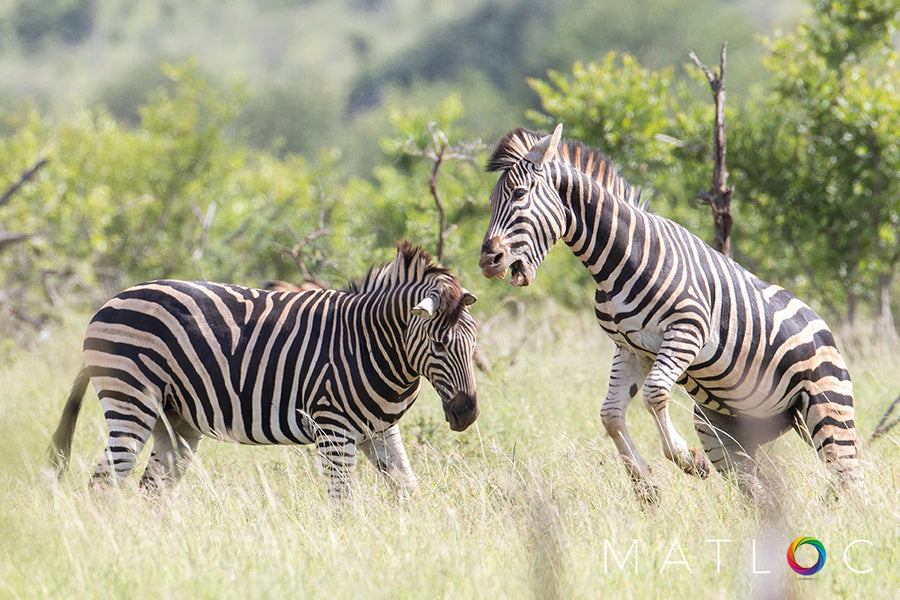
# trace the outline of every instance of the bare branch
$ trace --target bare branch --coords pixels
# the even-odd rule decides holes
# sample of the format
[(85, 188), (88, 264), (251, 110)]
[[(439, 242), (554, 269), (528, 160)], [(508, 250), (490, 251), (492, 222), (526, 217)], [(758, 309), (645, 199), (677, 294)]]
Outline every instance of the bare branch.
[(696, 65), (702, 70), (705, 75), (711, 86), (713, 86), (717, 78), (715, 76), (706, 65), (701, 62), (694, 51), (690, 49), (689, 56)]
[(0, 250), (4, 249), (7, 246), (13, 245), (13, 244), (25, 241), (31, 237), (30, 235), (26, 234), (12, 233), (14, 234), (0, 234)]
[(871, 436), (872, 440), (884, 435), (900, 421), (900, 416), (898, 416), (892, 421), (888, 423), (889, 418), (900, 403), (900, 396), (898, 396), (892, 403), (882, 417)]
[(318, 238), (332, 233), (326, 229), (318, 229), (297, 242), (291, 249), (280, 245), (280, 249), (288, 254), (295, 262), (299, 268), (305, 280), (318, 286), (324, 288), (331, 287), (311, 273), (307, 267), (304, 255), (306, 245)]
[(194, 203), (191, 207), (191, 211), (197, 220), (201, 229), (199, 242), (191, 253), (191, 258), (201, 278), (205, 278), (201, 261), (208, 245), (210, 230), (214, 220), (217, 205), (216, 202), (211, 202), (208, 206), (205, 216), (201, 211), (199, 205)]
[(462, 142), (452, 145), (436, 122), (430, 122), (427, 126), (427, 131), (431, 138), (431, 143), (422, 148), (411, 135), (399, 144), (401, 152), (407, 156), (428, 159), (432, 164), (431, 174), (428, 181), (429, 189), (435, 203), (439, 218), (435, 257), (439, 262), (443, 262), (444, 243), (452, 228), (448, 228), (447, 223), (446, 208), (438, 190), (438, 181), (443, 163), (448, 160), (457, 160), (477, 164), (478, 154), (484, 147), (480, 139), (470, 142)]
[(659, 142), (668, 144), (678, 148), (683, 148), (685, 144), (684, 144), (683, 140), (678, 139), (668, 135), (660, 133), (654, 134), (654, 139)]
[(698, 190), (698, 191), (693, 198), (694, 199), (702, 201), (702, 202), (711, 204), (713, 200), (713, 195), (709, 191), (705, 190)]
[(33, 166), (22, 173), (17, 181), (4, 192), (0, 198), (0, 206), (5, 205), (14, 194), (27, 182), (44, 166), (50, 161), (46, 158), (40, 158)]

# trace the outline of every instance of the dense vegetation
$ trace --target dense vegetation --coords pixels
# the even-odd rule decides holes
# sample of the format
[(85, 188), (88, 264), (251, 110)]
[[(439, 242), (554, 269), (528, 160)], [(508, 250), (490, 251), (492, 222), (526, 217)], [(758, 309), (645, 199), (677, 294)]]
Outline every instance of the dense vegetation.
[[(91, 0), (61, 0), (40, 5), (20, 1), (7, 6), (0, 71), (25, 85), (5, 88), (0, 136), (0, 189), (11, 189), (29, 169), (42, 165), (0, 208), (0, 259), (4, 286), (0, 314), (5, 330), (33, 336), (62, 303), (85, 302), (89, 307), (126, 284), (157, 277), (211, 278), (257, 285), (262, 279), (300, 277), (299, 265), (323, 282), (340, 284), (391, 253), (394, 240), (406, 236), (436, 251), (438, 209), (427, 185), (443, 140), (448, 144), (436, 188), (446, 208), (446, 261), (456, 266), (473, 289), (483, 289), (475, 264), (491, 178), (481, 173), (487, 141), (524, 120), (527, 106), (539, 107), (525, 76), (542, 74), (548, 66), (563, 68), (575, 57), (596, 55), (596, 38), (633, 41), (620, 43), (653, 64), (682, 59), (688, 38), (699, 38), (701, 10), (660, 1), (650, 18), (638, 18), (638, 9), (571, 1), (545, 6), (526, 0), (454, 3), (453, 10), (423, 2), (265, 2), (254, 8), (247, 3), (102, 3)], [(566, 302), (581, 301), (583, 274), (560, 252), (552, 275), (525, 296), (553, 295)], [(753, 20), (730, 18), (737, 43), (750, 45)], [(685, 37), (660, 34), (671, 22), (684, 23)], [(738, 18), (737, 8), (713, 3), (705, 8)], [(216, 47), (198, 47), (196, 36)], [(653, 35), (659, 43), (638, 42)]]
[[(474, 266), (492, 178), (480, 173), (486, 147), (504, 128), (524, 122), (544, 126), (563, 121), (567, 134), (609, 152), (629, 180), (644, 187), (653, 207), (709, 240), (709, 218), (693, 194), (706, 186), (710, 170), (711, 107), (695, 68), (663, 65), (690, 45), (715, 57), (702, 24), (732, 22), (729, 52), (729, 158), (735, 190), (735, 255), (743, 264), (799, 293), (833, 319), (855, 320), (861, 302), (892, 333), (891, 298), (899, 255), (897, 214), (896, 69), (890, 42), (897, 21), (897, 2), (818, 3), (796, 30), (752, 43), (749, 19), (735, 19), (737, 7), (712, 3), (692, 8), (661, 1), (640, 20), (624, 6), (590, 7), (572, 0), (547, 7), (525, 0), (461, 3), (455, 11), (423, 11), (417, 2), (263, 3), (250, 20), (247, 6), (233, 2), (225, 11), (200, 3), (187, 8), (166, 4), (59, 1), (35, 7), (25, 1), (10, 5), (4, 38), (6, 73), (23, 76), (22, 65), (29, 65), (24, 90), (7, 90), (0, 132), (1, 187), (8, 190), (33, 165), (42, 167), (0, 206), (4, 287), (0, 315), (8, 331), (23, 321), (40, 330), (57, 301), (96, 301), (128, 283), (161, 276), (222, 279), (252, 284), (271, 277), (296, 278), (303, 269), (323, 281), (339, 284), (390, 253), (393, 240), (406, 236), (436, 250), (439, 210), (427, 183), (440, 159), (437, 189), (445, 214), (446, 258), (472, 287), (499, 296), (503, 292), (478, 281)], [(276, 23), (302, 24), (306, 46), (272, 48), (267, 78), (255, 73), (239, 82), (207, 52), (187, 60), (188, 28), (243, 32), (253, 24), (255, 40), (283, 41)], [(587, 277), (559, 250), (527, 297), (553, 296), (576, 303)], [(114, 48), (127, 56), (129, 34), (156, 41), (161, 50), (140, 63), (108, 56), (110, 75), (89, 94), (76, 63)], [(312, 25), (341, 17), (326, 49)], [(594, 62), (570, 59), (598, 55), (596, 39), (604, 39), (617, 50)], [(50, 107), (64, 91), (83, 98)], [(46, 84), (47, 74), (59, 75), (56, 94)]]

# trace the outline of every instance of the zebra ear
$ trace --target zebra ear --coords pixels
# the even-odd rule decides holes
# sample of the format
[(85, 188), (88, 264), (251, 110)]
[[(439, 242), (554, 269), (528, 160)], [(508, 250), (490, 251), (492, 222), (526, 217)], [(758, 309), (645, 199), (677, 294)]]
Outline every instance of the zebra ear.
[(463, 289), (462, 292), (462, 296), (461, 300), (462, 304), (466, 306), (470, 306), (477, 301), (477, 297), (473, 294), (467, 290)]
[(541, 167), (555, 158), (561, 138), (562, 130), (562, 123), (557, 125), (552, 134), (544, 137), (533, 146), (524, 158), (536, 166)]
[(411, 309), (412, 314), (426, 319), (430, 319), (434, 317), (435, 313), (435, 308), (434, 301), (430, 296), (426, 296), (424, 299)]

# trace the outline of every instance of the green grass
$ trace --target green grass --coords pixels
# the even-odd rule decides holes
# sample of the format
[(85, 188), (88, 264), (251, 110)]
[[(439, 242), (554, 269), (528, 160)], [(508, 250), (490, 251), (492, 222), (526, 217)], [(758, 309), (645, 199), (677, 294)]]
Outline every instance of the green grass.
[[(460, 435), (448, 431), (435, 395), (429, 388), (401, 425), (421, 491), (399, 501), (364, 459), (355, 470), (355, 502), (336, 516), (325, 497), (323, 480), (308, 448), (250, 448), (205, 440), (182, 486), (155, 499), (140, 494), (134, 475), (121, 490), (92, 491), (87, 482), (106, 433), (95, 398), (89, 395), (76, 432), (72, 467), (58, 484), (44, 469), (45, 450), (78, 363), (83, 317), (51, 334), (34, 350), (12, 358), (0, 371), (0, 598), (323, 598), (521, 598), (536, 597), (733, 598), (760, 597), (772, 589), (814, 598), (894, 597), (900, 581), (899, 434), (866, 443), (868, 494), (836, 502), (825, 500), (825, 473), (810, 449), (788, 434), (765, 451), (762, 465), (779, 489), (779, 514), (761, 514), (720, 476), (701, 481), (682, 474), (663, 458), (651, 419), (637, 402), (628, 416), (634, 439), (652, 467), (662, 493), (659, 507), (641, 509), (598, 419), (613, 348), (589, 317), (546, 309), (541, 316), (482, 318), (481, 346), (495, 368), (492, 376), (478, 375), (482, 416), (476, 426)], [(855, 381), (859, 422), (866, 439), (893, 396), (898, 352), (871, 348), (845, 349)], [(828, 556), (824, 570), (805, 579), (787, 569), (785, 554), (789, 542), (800, 535), (821, 539)], [(688, 398), (678, 394), (674, 417), (683, 435), (694, 445)], [(849, 547), (850, 566), (870, 572), (856, 575), (844, 563), (845, 548), (857, 539), (868, 540)], [(797, 551), (800, 562), (811, 563), (816, 556), (808, 546)]]

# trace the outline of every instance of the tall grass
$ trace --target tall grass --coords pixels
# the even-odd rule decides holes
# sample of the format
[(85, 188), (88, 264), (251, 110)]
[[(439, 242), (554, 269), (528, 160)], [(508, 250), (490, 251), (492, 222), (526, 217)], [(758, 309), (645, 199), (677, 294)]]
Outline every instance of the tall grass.
[[(151, 499), (140, 492), (134, 475), (122, 489), (92, 491), (87, 482), (106, 435), (96, 400), (88, 397), (77, 429), (71, 468), (59, 483), (44, 470), (44, 452), (77, 365), (84, 318), (52, 334), (36, 350), (17, 356), (0, 371), (0, 598), (323, 598), (599, 598), (894, 597), (900, 583), (899, 433), (866, 444), (868, 493), (836, 501), (826, 498), (825, 473), (812, 451), (791, 433), (762, 453), (763, 468), (778, 491), (776, 515), (750, 505), (733, 486), (718, 475), (703, 481), (684, 475), (662, 457), (654, 426), (638, 401), (628, 417), (634, 439), (652, 466), (662, 499), (655, 509), (640, 508), (599, 420), (599, 407), (605, 393), (612, 348), (589, 316), (546, 310), (539, 318), (500, 317), (482, 330), (482, 348), (493, 364), (492, 376), (478, 375), (482, 416), (476, 426), (459, 436), (447, 430), (436, 396), (429, 388), (401, 425), (420, 488), (415, 497), (398, 499), (363, 458), (354, 472), (354, 502), (338, 514), (331, 509), (312, 452), (307, 448), (255, 448), (205, 441), (181, 486)], [(897, 391), (896, 351), (860, 347), (844, 348), (855, 381), (859, 424), (866, 438)], [(804, 535), (820, 539), (828, 552), (825, 568), (810, 578), (789, 571), (784, 555), (791, 540)], [(695, 444), (688, 398), (678, 394), (674, 417), (683, 435)], [(812, 563), (815, 555), (799, 554), (800, 562)]]

